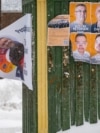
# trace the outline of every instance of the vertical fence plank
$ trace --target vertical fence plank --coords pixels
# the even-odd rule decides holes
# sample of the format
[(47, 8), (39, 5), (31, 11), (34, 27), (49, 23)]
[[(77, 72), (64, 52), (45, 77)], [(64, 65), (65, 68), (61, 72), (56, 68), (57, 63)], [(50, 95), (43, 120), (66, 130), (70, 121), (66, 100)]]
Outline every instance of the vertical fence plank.
[(55, 87), (56, 91), (56, 118), (57, 122), (56, 120), (57, 126), (57, 130), (58, 132), (61, 128), (61, 96), (62, 82), (62, 48), (61, 47), (57, 47), (55, 48), (56, 52), (55, 55), (56, 53), (55, 62), (56, 62), (55, 65), (55, 74), (57, 79), (55, 83), (56, 85), (56, 89)]
[(98, 100), (97, 98), (98, 101), (98, 119), (100, 119), (100, 79), (99, 81), (100, 77), (100, 66), (98, 64), (97, 67), (97, 72), (98, 84), (98, 91), (97, 89), (98, 95), (97, 94)]
[[(51, 133), (56, 133), (56, 124), (55, 126), (56, 122), (56, 116), (55, 118), (56, 114), (55, 115), (56, 111), (56, 110), (55, 106), (56, 108), (55, 99), (55, 77), (52, 75), (55, 75), (55, 49), (51, 47), (48, 47), (48, 52), (47, 50), (48, 54), (48, 132)], [(49, 0), (47, 0), (47, 17), (48, 23), (54, 16), (54, 8), (53, 1)]]
[(90, 81), (89, 83), (90, 79), (90, 64), (86, 63), (84, 63), (84, 64), (83, 68), (84, 66), (83, 70), (84, 74), (83, 72), (84, 76), (84, 119), (85, 121), (89, 121), (89, 107), (90, 101), (89, 103), (90, 96), (90, 92), (89, 94), (90, 88)]
[[(62, 130), (66, 130), (70, 128), (70, 123), (71, 119), (70, 114), (70, 75), (71, 77), (70, 73), (69, 58), (69, 53), (70, 55), (69, 51), (70, 47), (68, 46), (64, 47), (63, 48), (63, 54), (62, 52), (63, 56), (63, 60), (62, 64), (63, 64), (62, 70), (63, 74), (62, 77), (63, 75), (62, 86), (62, 109), (61, 107), (62, 111), (62, 120), (61, 118), (62, 122), (61, 120), (62, 126)], [(62, 9), (61, 13), (64, 14), (68, 14), (69, 10), (68, 12), (69, 6), (68, 1), (64, 0), (62, 3)]]
[[(55, 72), (55, 49), (51, 47), (48, 47), (48, 95), (49, 93), (48, 98), (48, 119), (49, 117), (48, 122), (48, 127), (49, 133), (52, 133), (50, 132), (55, 133), (56, 133), (56, 105), (55, 92), (55, 87), (56, 89), (55, 84), (55, 79), (56, 81)], [(53, 126), (54, 124), (55, 126)]]
[[(50, 84), (47, 85), (49, 86), (48, 88), (49, 90), (48, 89), (49, 97), (49, 116), (50, 114), (49, 118), (51, 116), (49, 123), (49, 132), (55, 133), (61, 129), (61, 97), (62, 81), (62, 48), (60, 47), (54, 47), (52, 48), (53, 52), (52, 50), (53, 58), (53, 67), (52, 72), (48, 74), (48, 81)], [(61, 1), (48, 1), (48, 20), (52, 19), (53, 18), (57, 15), (61, 14), (61, 9), (62, 11), (61, 7), (62, 3)], [(50, 82), (52, 81), (53, 79), (53, 83), (51, 84)], [(51, 100), (50, 102), (50, 98), (51, 96)], [(53, 87), (53, 91), (52, 89)], [(55, 127), (54, 125), (55, 123)]]
[(90, 78), (91, 76), (90, 83), (90, 123), (96, 123), (97, 121), (97, 71), (96, 67), (97, 69), (96, 65), (91, 65), (90, 71), (91, 71), (90, 75), (91, 73)]
[(30, 90), (28, 90), (28, 89), (24, 84), (23, 87), (23, 102), (24, 100), (23, 104), (22, 108), (23, 106), (23, 114), (22, 112), (23, 116), (22, 114), (23, 122), (23, 133), (28, 133), (26, 132), (31, 133), (32, 132), (37, 133), (37, 112), (36, 114), (37, 110), (36, 106), (37, 108), (36, 103), (36, 90), (34, 90), (34, 92)]
[(78, 62), (74, 64), (76, 64), (76, 125), (78, 126), (83, 124), (83, 87), (84, 89), (83, 84), (83, 72), (82, 74), (83, 70), (83, 63), (82, 62)]
[[(61, 81), (62, 75), (61, 76), (62, 72), (61, 65), (62, 60), (61, 62), (62, 55), (61, 48), (56, 48), (52, 47), (51, 50), (49, 47), (48, 50), (49, 48), (48, 55), (48, 69), (49, 71), (48, 76), (49, 74), (48, 79), (48, 84), (49, 102), (48, 100), (49, 104), (49, 132), (55, 133), (59, 130), (61, 129), (61, 122), (60, 124), (61, 120), (61, 87), (62, 79)], [(55, 56), (56, 53), (56, 58)], [(53, 126), (54, 125), (56, 126)]]
[(37, 60), (37, 55), (36, 50), (37, 52), (36, 41), (36, 26), (37, 28), (36, 21), (36, 1), (34, 0), (26, 1), (28, 0), (23, 0), (23, 14), (28, 13), (32, 13), (32, 26), (33, 30), (32, 39), (32, 66), (33, 68), (32, 73), (33, 85), (34, 89), (33, 91), (29, 90), (28, 89), (24, 84), (23, 87), (23, 111), (22, 109), (23, 113), (22, 113), (23, 115), (23, 133), (37, 133), (38, 129), (37, 122), (37, 62), (36, 64)]
[(28, 96), (26, 95), (28, 95), (27, 91), (28, 91), (26, 87), (23, 85), (23, 89), (22, 98), (23, 103), (22, 101), (22, 114), (23, 128), (23, 133), (27, 133), (28, 131), (28, 115), (27, 117), (28, 109)]
[(76, 81), (75, 83), (76, 79), (75, 81), (76, 75), (75, 71), (76, 67), (75, 69), (76, 66), (73, 58), (71, 55), (71, 45), (70, 47), (70, 54), (69, 58), (70, 72), (70, 109), (71, 121), (71, 125), (75, 125), (75, 119), (76, 105)]
[(69, 84), (70, 86), (69, 82), (70, 84), (69, 80), (70, 82), (69, 67), (69, 47), (63, 47), (63, 69), (62, 67), (63, 71), (63, 79), (62, 84), (63, 82), (62, 87), (62, 122), (61, 120), (62, 126), (62, 130), (66, 130), (70, 128), (70, 88)]
[[(36, 101), (36, 90), (34, 90), (34, 92), (30, 90), (28, 92), (28, 131), (29, 133), (33, 132), (36, 133), (37, 131), (37, 109), (36, 106), (37, 108)], [(34, 108), (33, 109), (33, 107), (34, 107)]]

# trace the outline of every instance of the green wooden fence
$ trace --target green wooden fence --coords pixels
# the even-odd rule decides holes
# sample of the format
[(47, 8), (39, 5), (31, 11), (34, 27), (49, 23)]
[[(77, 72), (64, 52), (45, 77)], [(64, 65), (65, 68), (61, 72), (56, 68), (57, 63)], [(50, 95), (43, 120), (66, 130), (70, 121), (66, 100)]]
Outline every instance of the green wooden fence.
[(36, 59), (37, 61), (36, 56), (36, 1), (34, 0), (23, 0), (23, 14), (28, 13), (32, 13), (32, 20), (33, 36), (32, 47), (33, 53), (32, 51), (33, 64), (32, 62), (33, 66), (33, 79), (34, 79), (33, 81), (34, 91), (29, 90), (26, 86), (23, 85), (23, 111), (22, 109), (23, 113), (22, 112), (23, 116), (23, 133), (36, 133), (38, 132), (37, 121), (37, 88), (36, 90), (37, 86), (37, 72)]
[[(90, 65), (87, 63), (78, 62), (74, 62), (73, 58), (71, 56), (71, 43), (69, 47), (47, 47), (48, 59), (48, 113), (48, 121), (49, 133), (55, 133), (60, 130), (65, 130), (69, 129), (73, 125), (79, 126), (80, 125), (84, 124), (84, 120), (85, 121), (92, 123), (96, 123), (100, 117), (100, 84), (99, 80), (100, 76), (100, 66), (98, 65)], [(26, 86), (23, 87), (23, 133), (36, 133), (38, 132), (37, 121), (37, 92), (36, 87), (37, 89), (36, 72), (36, 64), (37, 60), (36, 55), (36, 46), (37, 45), (33, 45), (32, 50), (33, 48), (33, 61), (35, 65), (33, 67), (33, 79), (34, 91), (32, 91), (28, 90)], [(60, 14), (68, 14), (69, 12), (69, 4), (70, 0), (47, 0), (47, 13), (48, 23), (51, 19)], [(33, 44), (35, 43), (36, 44), (36, 1), (34, 0), (23, 0), (23, 13), (32, 13), (33, 17), (33, 29), (34, 33), (33, 40)], [(83, 0), (73, 0), (76, 2), (80, 2)], [(69, 59), (65, 60), (67, 59), (63, 56), (65, 55), (69, 57)], [(98, 0), (91, 0), (91, 2), (95, 2)], [(99, 0), (97, 1), (100, 2)]]
[[(99, 83), (100, 74), (99, 69), (100, 71), (100, 66), (98, 65), (91, 65), (87, 63), (78, 62), (74, 62), (73, 58), (71, 56), (71, 43), (69, 47), (48, 47), (48, 100), (49, 108), (48, 106), (49, 114), (49, 125), (48, 123), (49, 129), (49, 133), (55, 133), (60, 130), (65, 130), (69, 129), (73, 125), (79, 126), (80, 125), (84, 124), (84, 120), (85, 121), (92, 123), (96, 123), (100, 117), (100, 81)], [(47, 5), (47, 14), (48, 22), (57, 15), (69, 13), (69, 4), (70, 0), (48, 0)], [(66, 64), (63, 63), (65, 59), (64, 58), (64, 54), (69, 57), (69, 62), (68, 60)], [(82, 0), (74, 0), (72, 1), (79, 2), (84, 1)], [(91, 0), (91, 2), (95, 2), (97, 1)]]

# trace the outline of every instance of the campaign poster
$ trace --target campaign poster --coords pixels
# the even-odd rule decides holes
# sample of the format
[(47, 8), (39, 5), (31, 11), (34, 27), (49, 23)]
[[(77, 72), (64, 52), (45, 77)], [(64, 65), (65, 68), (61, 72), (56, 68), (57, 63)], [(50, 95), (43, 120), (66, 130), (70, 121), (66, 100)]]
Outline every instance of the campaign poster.
[(49, 20), (48, 27), (48, 34), (47, 39), (48, 37), (47, 41), (47, 45), (50, 46), (69, 46), (69, 36), (70, 32), (69, 29), (70, 31), (69, 26), (69, 15), (59, 15), (57, 16), (50, 21)]
[(69, 10), (70, 14), (70, 32), (90, 32), (91, 30), (91, 3), (89, 2), (70, 2), (70, 6)]
[(16, 21), (0, 31), (0, 77), (12, 79), (19, 80), (23, 82), (28, 88), (32, 90), (33, 89), (32, 82), (32, 53), (31, 49), (32, 43), (32, 25), (31, 14), (27, 14), (25, 15)]
[(93, 64), (100, 64), (100, 35), (98, 32), (97, 34), (93, 33), (95, 34), (91, 34), (91, 54), (90, 63)]
[(74, 33), (70, 35), (70, 37), (72, 48), (72, 55), (75, 61), (80, 61), (90, 63), (90, 59), (91, 45), (91, 38), (90, 33)]
[(100, 3), (99, 2), (97, 3), (91, 3), (91, 24), (92, 22), (91, 28), (91, 32), (94, 33), (100, 33)]

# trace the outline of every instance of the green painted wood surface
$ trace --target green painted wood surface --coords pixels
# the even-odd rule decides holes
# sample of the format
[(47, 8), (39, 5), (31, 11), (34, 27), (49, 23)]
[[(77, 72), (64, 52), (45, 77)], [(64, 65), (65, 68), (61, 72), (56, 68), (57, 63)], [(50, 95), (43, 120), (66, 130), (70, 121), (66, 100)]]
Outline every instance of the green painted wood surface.
[(85, 121), (89, 121), (89, 108), (90, 106), (89, 107), (90, 103), (90, 99), (89, 101), (90, 97), (90, 81), (89, 83), (90, 79), (90, 64), (86, 63), (84, 63), (83, 70), (84, 74), (83, 72), (84, 76), (84, 117)]
[[(60, 60), (59, 61), (59, 57), (61, 59), (62, 55), (61, 49), (62, 51), (62, 49), (58, 47), (59, 48), (55, 48), (49, 47), (48, 50), (48, 57), (49, 55), (48, 62), (48, 73), (49, 75), (48, 80), (49, 88), (48, 86), (48, 91), (49, 97), (48, 95), (49, 102), (48, 100), (49, 108), (48, 106), (49, 116), (49, 121), (48, 119), (49, 123), (48, 121), (49, 125), (48, 125), (49, 127), (49, 131), (53, 133), (54, 133), (61, 129), (61, 90), (62, 78), (61, 73), (62, 75), (62, 63), (61, 65), (62, 61)], [(60, 53), (58, 57), (57, 55), (56, 58), (54, 57), (56, 53), (56, 56), (59, 52)], [(54, 125), (56, 126), (53, 126)]]
[(83, 80), (83, 72), (82, 74), (83, 70), (83, 63), (81, 62), (77, 62), (75, 63), (76, 67), (76, 71), (75, 69), (76, 73), (76, 76), (74, 80), (76, 80), (76, 110), (75, 117), (76, 125), (78, 126), (83, 124), (83, 83), (84, 85)]
[(97, 74), (98, 82), (97, 86), (98, 90), (97, 89), (98, 93), (97, 97), (98, 96), (97, 102), (98, 100), (98, 117), (100, 120), (100, 80), (99, 82), (100, 76), (100, 66), (98, 64), (97, 67)]
[(97, 66), (95, 65), (91, 65), (90, 72), (91, 72), (90, 75), (90, 123), (96, 123), (97, 121)]
[(22, 118), (23, 120), (23, 133), (37, 133), (38, 131), (38, 127), (37, 122), (38, 118), (37, 113), (37, 66), (36, 61), (37, 63), (36, 48), (36, 1), (34, 0), (23, 0), (23, 14), (28, 13), (32, 13), (32, 25), (33, 29), (32, 44), (33, 44), (32, 47), (32, 56), (33, 60), (32, 65), (33, 69), (32, 71), (33, 75), (32, 79), (33, 77), (33, 84), (34, 90), (32, 91), (28, 89), (24, 84), (23, 86), (23, 106), (22, 104), (23, 108), (22, 112), (23, 116)]
[[(70, 111), (71, 115), (70, 113), (71, 117), (71, 125), (75, 125), (75, 119), (76, 105), (76, 84), (75, 80), (76, 76), (75, 72), (76, 66), (74, 61), (71, 55), (71, 51), (70, 54), (69, 59), (70, 59), (69, 63), (70, 67), (69, 65), (70, 69), (69, 67), (70, 71)], [(70, 48), (71, 50), (71, 47)]]
[[(61, 70), (62, 66), (62, 59), (61, 61), (62, 57), (62, 51), (61, 47), (56, 47), (58, 48), (55, 48), (56, 55), (55, 62), (55, 69), (56, 83), (56, 89), (55, 87), (56, 91), (56, 124), (57, 122), (56, 128), (57, 126), (56, 130), (59, 131), (61, 128), (61, 95), (62, 81), (62, 68)], [(59, 59), (60, 57), (60, 61)]]
[(63, 47), (63, 52), (62, 50), (63, 56), (63, 63), (62, 61), (63, 65), (62, 68), (63, 72), (62, 70), (63, 75), (62, 80), (63, 78), (62, 83), (62, 109), (61, 107), (62, 112), (61, 117), (62, 115), (61, 122), (62, 126), (62, 130), (65, 130), (70, 128), (70, 83), (69, 85), (70, 81), (69, 68), (69, 57), (68, 59), (69, 55), (69, 47)]
[[(70, 96), (68, 94), (69, 88), (67, 91), (68, 84), (66, 84), (65, 78), (64, 75), (64, 70), (66, 73), (66, 67), (63, 67), (63, 48), (61, 47), (53, 47), (51, 48), (53, 52), (48, 52), (49, 54), (47, 55), (52, 55), (53, 68), (51, 68), (51, 72), (48, 73), (48, 86), (49, 102), (48, 100), (49, 107), (48, 112), (49, 110), (49, 131), (50, 133), (54, 133), (61, 129), (61, 126), (63, 130), (70, 128), (69, 127), (69, 123), (70, 121), (68, 107), (67, 105), (69, 105), (70, 108), (70, 102), (68, 102), (67, 98), (70, 100), (70, 97), (65, 98), (66, 96)], [(65, 1), (48, 1), (48, 6), (47, 4), (48, 12), (48, 21), (53, 18), (57, 15), (62, 14), (62, 13), (65, 14), (66, 12), (66, 7), (64, 7)], [(50, 62), (50, 57), (49, 57), (48, 62)], [(52, 83), (50, 82), (53, 78), (53, 82)], [(56, 123), (54, 128), (54, 124), (55, 122)], [(52, 104), (54, 103), (54, 107)], [(52, 105), (54, 108), (53, 110)], [(57, 102), (54, 102), (55, 100)], [(65, 86), (67, 85), (67, 87)], [(51, 98), (51, 102), (50, 100)], [(54, 123), (52, 122), (54, 121)], [(64, 96), (65, 94), (65, 97)]]
[[(49, 101), (49, 115), (52, 114), (53, 116), (54, 117), (49, 117), (49, 132), (55, 133), (57, 131), (61, 129), (61, 124), (63, 130), (68, 129), (70, 127), (69, 124), (70, 121), (68, 107), (67, 105), (69, 105), (70, 108), (70, 102), (67, 101), (70, 100), (68, 93), (70, 93), (68, 87), (68, 83), (67, 85), (66, 83), (66, 78), (64, 74), (64, 70), (66, 73), (66, 67), (63, 67), (63, 51), (62, 47), (52, 47), (52, 51), (55, 51), (51, 53), (53, 61), (53, 69), (52, 67), (51, 72), (48, 73), (48, 91), (49, 97), (53, 100)], [(63, 13), (64, 15), (66, 12), (65, 1), (49, 1), (48, 4), (48, 21), (52, 18), (56, 17), (55, 16)], [(53, 108), (52, 110), (51, 105), (55, 100), (56, 105), (54, 105), (55, 111), (57, 112), (53, 112)], [(50, 126), (52, 123), (52, 121), (56, 122), (58, 124), (54, 125), (57, 127), (51, 126)], [(54, 76), (55, 78), (56, 76), (56, 80), (55, 81), (54, 79), (52, 84), (49, 82), (51, 78), (52, 80)], [(57, 87), (52, 89), (57, 89), (55, 90), (51, 90), (53, 86), (55, 86)], [(51, 94), (52, 92), (52, 97), (51, 97), (50, 93)], [(56, 121), (53, 120), (56, 119)], [(66, 88), (66, 84), (67, 86)], [(66, 90), (67, 88), (68, 90)], [(65, 98), (64, 96), (65, 94)], [(50, 54), (50, 51), (49, 52)], [(49, 63), (49, 60), (48, 61)], [(69, 80), (68, 81), (69, 83)], [(53, 99), (54, 97), (54, 100)]]

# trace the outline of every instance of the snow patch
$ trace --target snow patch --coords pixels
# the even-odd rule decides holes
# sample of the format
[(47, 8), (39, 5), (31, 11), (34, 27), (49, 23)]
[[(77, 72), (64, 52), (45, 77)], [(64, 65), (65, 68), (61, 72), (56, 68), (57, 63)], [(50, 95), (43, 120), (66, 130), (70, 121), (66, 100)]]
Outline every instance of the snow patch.
[(22, 133), (22, 82), (14, 80), (5, 79), (1, 79), (0, 82), (0, 133)]
[(56, 133), (100, 133), (100, 121), (99, 119), (98, 123), (94, 124), (90, 124), (87, 122), (83, 123), (85, 124), (81, 126), (71, 126), (71, 129), (64, 131), (60, 131)]

